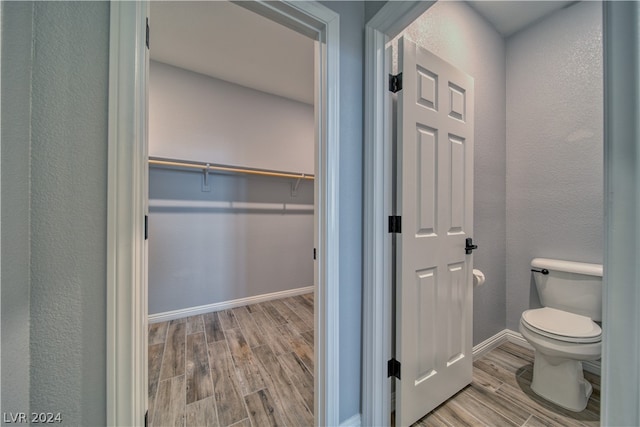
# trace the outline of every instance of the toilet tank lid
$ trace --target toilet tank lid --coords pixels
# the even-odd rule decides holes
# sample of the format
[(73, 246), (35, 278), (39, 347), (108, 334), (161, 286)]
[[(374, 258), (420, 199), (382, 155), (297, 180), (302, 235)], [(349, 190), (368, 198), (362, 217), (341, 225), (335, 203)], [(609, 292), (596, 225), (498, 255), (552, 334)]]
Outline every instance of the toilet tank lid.
[(603, 277), (603, 266), (600, 264), (585, 263), (572, 261), (559, 260), (543, 258), (536, 258), (531, 261), (531, 266), (535, 268), (566, 272), (580, 274)]

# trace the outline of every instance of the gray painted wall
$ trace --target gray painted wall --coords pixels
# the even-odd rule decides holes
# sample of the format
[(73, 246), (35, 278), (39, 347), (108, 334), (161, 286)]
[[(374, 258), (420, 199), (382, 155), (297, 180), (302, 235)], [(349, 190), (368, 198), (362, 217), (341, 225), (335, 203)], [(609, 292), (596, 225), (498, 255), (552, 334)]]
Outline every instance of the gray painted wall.
[[(211, 174), (209, 180), (210, 192), (202, 192), (202, 173), (151, 168), (149, 179), (149, 313), (154, 314), (299, 288), (313, 285), (313, 181), (301, 182), (296, 197), (291, 196), (291, 179), (234, 176)], [(156, 156), (298, 172), (314, 173), (314, 115), (312, 106), (254, 90), (157, 62), (151, 62), (150, 74), (149, 152)]]
[(149, 313), (152, 314), (300, 288), (313, 285), (313, 181), (300, 182), (297, 198), (291, 196), (291, 180), (272, 178), (210, 175), (211, 192), (201, 192), (202, 174), (151, 168), (149, 184)]
[(29, 2), (2, 2), (2, 79), (1, 178), (2, 182), (1, 261), (1, 358), (1, 411), (6, 412), (29, 412), (29, 334), (30, 306), (29, 297), (30, 275), (30, 222), (29, 218), (30, 166), (30, 102), (32, 61), (31, 40), (33, 4)]
[(103, 424), (106, 411), (106, 275), (107, 146), (109, 5), (105, 2), (52, 3), (36, 1), (34, 17), (34, 57), (32, 85), (31, 194), (31, 411), (60, 411), (69, 424), (92, 425)]
[(314, 106), (237, 85), (221, 80), (154, 61), (150, 63), (149, 124), (149, 152), (151, 156), (186, 159), (269, 169), (308, 173), (314, 174)]
[(475, 91), (474, 195), (474, 239), (480, 247), (474, 254), (474, 267), (485, 273), (486, 283), (474, 290), (474, 322), (473, 341), (475, 345), (504, 329), (506, 311), (505, 306), (506, 211), (505, 188), (506, 137), (505, 132), (505, 45), (503, 39), (489, 24), (464, 2), (438, 2), (408, 27), (403, 33), (423, 47), (474, 77)]
[[(106, 290), (106, 197), (109, 3), (38, 3), (5, 4), (3, 30), (3, 98), (2, 123), (14, 123), (2, 135), (2, 173), (11, 172), (9, 162), (15, 159), (21, 169), (11, 175), (12, 184), (3, 176), (3, 210), (7, 201), (17, 200), (19, 205), (3, 211), (2, 242), (8, 242), (11, 230), (20, 230), (19, 249), (3, 250), (3, 270), (6, 254), (17, 263), (15, 268), (2, 276), (3, 306), (13, 307), (30, 330), (9, 323), (15, 336), (8, 336), (22, 347), (21, 361), (3, 345), (3, 400), (17, 391), (20, 406), (26, 396), (30, 399), (28, 410), (60, 412), (66, 425), (104, 425), (106, 418), (106, 319), (105, 312)], [(6, 372), (12, 370), (23, 376), (13, 384), (6, 384)], [(4, 407), (4, 411), (26, 411), (26, 407)], [(15, 313), (3, 310), (3, 340), (5, 336), (4, 315)], [(24, 74), (8, 72), (4, 70), (21, 70)], [(30, 347), (24, 350), (25, 339)]]
[(581, 2), (559, 12), (510, 38), (507, 43), (507, 288), (507, 328), (517, 330), (522, 311), (538, 304), (536, 291), (529, 272), (531, 258), (544, 257), (599, 263), (603, 261), (603, 157), (602, 6), (600, 2)]

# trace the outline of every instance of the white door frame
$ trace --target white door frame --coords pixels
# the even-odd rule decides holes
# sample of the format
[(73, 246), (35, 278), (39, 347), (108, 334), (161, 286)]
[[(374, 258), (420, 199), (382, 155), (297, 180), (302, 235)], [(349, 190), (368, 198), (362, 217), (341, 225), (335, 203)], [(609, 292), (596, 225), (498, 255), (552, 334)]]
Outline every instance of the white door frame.
[[(147, 67), (144, 59), (148, 2), (111, 2), (110, 28), (109, 124), (107, 266), (107, 425), (143, 425), (147, 401), (146, 356), (147, 292), (144, 246), (144, 190), (147, 157), (146, 128), (146, 103)], [(315, 186), (318, 196), (318, 280), (315, 291), (315, 365), (314, 412), (316, 425), (339, 425), (339, 313), (338, 309), (339, 273), (339, 91), (339, 15), (315, 1), (303, 2), (283, 0), (272, 2), (239, 2), (240, 5), (320, 41), (316, 54), (316, 179)]]
[(640, 111), (640, 3), (605, 1), (603, 21), (604, 79), (604, 117), (605, 235), (603, 310), (602, 397), (601, 404), (601, 425), (640, 425), (640, 333), (640, 276), (637, 261), (640, 257), (640, 228), (638, 222), (640, 215), (640, 194), (637, 187), (640, 182), (640, 125), (638, 119)]
[[(640, 195), (637, 190), (640, 177), (640, 133), (637, 116), (640, 111), (640, 60), (637, 54), (640, 50), (640, 3), (604, 1), (603, 45), (605, 78), (605, 166), (605, 284), (603, 292), (603, 343), (601, 425), (640, 425), (640, 335), (625, 333), (630, 330), (640, 330), (640, 272), (635, 265), (640, 253), (637, 243), (640, 239)], [(431, 6), (435, 1), (393, 2), (389, 1), (365, 26), (365, 68), (364, 251), (363, 324), (362, 425), (388, 425), (390, 416), (391, 386), (386, 371), (391, 349), (391, 241), (387, 232), (387, 218), (391, 213), (392, 177), (390, 137), (390, 114), (386, 99), (387, 71), (385, 67), (384, 45)]]
[(147, 74), (145, 65), (145, 22), (149, 5), (144, 2), (111, 2), (110, 33), (108, 172), (107, 257), (107, 425), (143, 425), (147, 402), (147, 364), (145, 346), (147, 318), (146, 275), (146, 261), (144, 239), (145, 192), (144, 187), (147, 157), (146, 144), (146, 94)]
[(392, 281), (391, 237), (388, 231), (388, 218), (391, 214), (393, 191), (390, 105), (387, 92), (388, 72), (385, 56), (385, 45), (432, 5), (434, 1), (418, 1), (396, 2), (389, 1), (365, 26), (365, 101), (364, 217), (363, 320), (362, 426), (381, 426), (390, 424), (391, 404), (391, 381), (387, 375), (387, 362), (391, 357), (392, 317), (391, 285)]

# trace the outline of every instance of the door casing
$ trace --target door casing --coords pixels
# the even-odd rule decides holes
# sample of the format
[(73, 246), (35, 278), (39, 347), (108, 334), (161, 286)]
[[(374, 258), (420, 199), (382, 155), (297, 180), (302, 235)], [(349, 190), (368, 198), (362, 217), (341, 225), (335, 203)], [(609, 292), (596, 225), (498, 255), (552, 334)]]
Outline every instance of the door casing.
[[(147, 402), (146, 349), (147, 305), (146, 260), (144, 239), (145, 191), (147, 164), (147, 103), (146, 20), (148, 13), (148, 2), (111, 2), (110, 33), (107, 250), (107, 425), (140, 425), (144, 423)], [(340, 86), (339, 49), (339, 15), (316, 1), (302, 2), (283, 0), (271, 2), (258, 1), (237, 3), (242, 6), (317, 40), (315, 68), (316, 172), (315, 190), (317, 195), (317, 280), (315, 292), (315, 354), (314, 411), (316, 425), (339, 425), (339, 313), (338, 309), (339, 281), (339, 133), (339, 90)]]
[(391, 107), (387, 93), (389, 65), (385, 58), (385, 44), (433, 5), (435, 1), (414, 1), (410, 2), (388, 2), (365, 26), (365, 97), (364, 226), (363, 281), (363, 320), (362, 425), (389, 425), (391, 410), (391, 380), (387, 374), (387, 361), (391, 358), (392, 320), (392, 298), (391, 294), (392, 268), (391, 236), (388, 232), (388, 217), (392, 215), (393, 183), (393, 168)]

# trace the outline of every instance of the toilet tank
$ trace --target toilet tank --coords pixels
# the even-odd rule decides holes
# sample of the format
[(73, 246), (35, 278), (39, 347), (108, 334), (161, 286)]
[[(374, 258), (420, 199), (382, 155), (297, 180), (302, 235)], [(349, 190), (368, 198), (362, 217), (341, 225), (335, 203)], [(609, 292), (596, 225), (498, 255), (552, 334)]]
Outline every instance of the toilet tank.
[[(540, 258), (534, 258), (531, 263), (533, 274), (542, 306), (554, 308), (590, 317), (594, 321), (602, 321), (602, 283), (603, 269), (602, 265), (569, 261)], [(547, 275), (540, 271), (548, 271)]]

